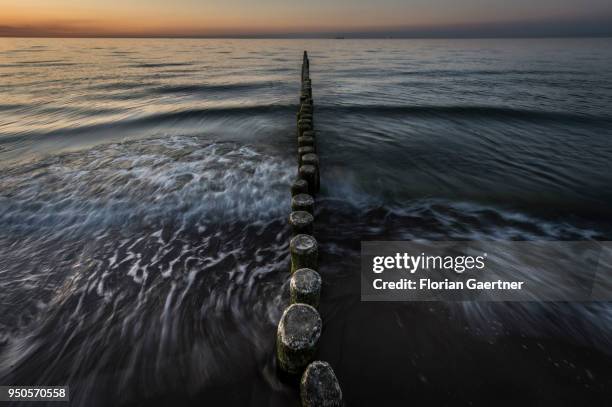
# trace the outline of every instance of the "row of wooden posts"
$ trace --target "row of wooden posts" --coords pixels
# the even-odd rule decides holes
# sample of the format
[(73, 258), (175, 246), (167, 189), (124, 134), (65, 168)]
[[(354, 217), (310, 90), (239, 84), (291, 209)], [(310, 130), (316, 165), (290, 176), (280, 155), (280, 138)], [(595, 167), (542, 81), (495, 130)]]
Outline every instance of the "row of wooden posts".
[(291, 187), (291, 210), (289, 221), (293, 236), (290, 243), (291, 266), (290, 293), (290, 304), (283, 313), (278, 325), (276, 349), (278, 366), (283, 373), (295, 377), (300, 377), (300, 396), (303, 407), (334, 407), (342, 405), (342, 393), (334, 371), (327, 362), (314, 360), (322, 328), (322, 320), (318, 311), (322, 281), (318, 271), (318, 244), (314, 236), (315, 195), (320, 191), (320, 165), (316, 141), (312, 87), (309, 71), (309, 57), (304, 50), (301, 78), (300, 108), (297, 114), (297, 149), (298, 175)]

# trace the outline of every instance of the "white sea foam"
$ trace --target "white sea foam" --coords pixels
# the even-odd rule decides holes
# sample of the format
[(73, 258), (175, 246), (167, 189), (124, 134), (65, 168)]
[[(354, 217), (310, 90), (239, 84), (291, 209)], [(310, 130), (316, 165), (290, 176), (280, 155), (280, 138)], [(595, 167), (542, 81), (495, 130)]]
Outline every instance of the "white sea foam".
[[(128, 364), (145, 363), (144, 353), (154, 362), (153, 370), (165, 370), (170, 356), (191, 347), (183, 342), (196, 338), (211, 342), (193, 347), (194, 360), (188, 364), (195, 376), (209, 376), (229, 358), (229, 352), (211, 352), (222, 337), (228, 347), (235, 343), (251, 343), (258, 350), (268, 345), (253, 332), (270, 329), (277, 312), (279, 291), (283, 275), (274, 272), (285, 266), (288, 228), (284, 220), (289, 206), (288, 190), (295, 164), (250, 147), (227, 143), (212, 143), (193, 137), (170, 137), (107, 145), (83, 152), (61, 155), (14, 169), (0, 176), (0, 223), (0, 285), (4, 294), (2, 308), (22, 310), (21, 317), (0, 328), (0, 339), (9, 345), (0, 357), (0, 378), (32, 356), (46, 367), (37, 373), (41, 378), (55, 376), (59, 370), (77, 372), (81, 366), (89, 366), (90, 374), (100, 373), (106, 354), (98, 355), (100, 363), (92, 359), (91, 350), (110, 341), (129, 352)], [(205, 329), (218, 331), (204, 337), (189, 332)], [(65, 321), (56, 327), (55, 315)], [(38, 320), (38, 328), (31, 329), (31, 321)], [(58, 359), (44, 359), (53, 353)], [(54, 335), (42, 333), (51, 328)]]

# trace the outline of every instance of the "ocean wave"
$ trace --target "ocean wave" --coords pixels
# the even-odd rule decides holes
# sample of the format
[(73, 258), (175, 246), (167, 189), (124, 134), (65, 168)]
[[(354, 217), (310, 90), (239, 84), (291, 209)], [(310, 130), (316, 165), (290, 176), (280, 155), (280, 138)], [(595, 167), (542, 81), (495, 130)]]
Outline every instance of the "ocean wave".
[(537, 76), (560, 75), (582, 75), (582, 71), (567, 69), (559, 69), (555, 70), (547, 69), (502, 69), (498, 70), (484, 69), (465, 70), (459, 69), (443, 70), (445, 69), (435, 69), (433, 70), (409, 70), (396, 72), (397, 75), (424, 77), (439, 77), (444, 76), (455, 77), (478, 76), (500, 76), (504, 77), (509, 76)]
[[(389, 205), (380, 201), (380, 197), (370, 196), (348, 187), (318, 202), (316, 233), (327, 260), (320, 272), (325, 274), (335, 290), (342, 292), (347, 281), (355, 281), (355, 270), (359, 270), (360, 246), (361, 241), (501, 241), (572, 241), (609, 240), (609, 236), (592, 229), (566, 221), (553, 221), (513, 210), (472, 202), (459, 202), (440, 199), (415, 199), (401, 204)], [(603, 302), (566, 303), (508, 302), (435, 302), (426, 305), (444, 314), (450, 313), (459, 326), (465, 326), (464, 333), (492, 343), (501, 338), (515, 337), (540, 339), (557, 338), (576, 345), (593, 348), (612, 355), (612, 304)], [(507, 280), (523, 280), (528, 270), (518, 267), (514, 260), (506, 275)], [(349, 303), (352, 297), (332, 302), (328, 315), (334, 315)], [(415, 313), (413, 307), (423, 310), (422, 303), (396, 305), (398, 315), (406, 312)]]
[(141, 80), (127, 81), (123, 81), (119, 80), (121, 81), (104, 82), (97, 84), (93, 84), (88, 86), (89, 89), (102, 90), (135, 90), (133, 89), (141, 90), (151, 85), (152, 84)]
[(131, 65), (131, 67), (146, 68), (158, 68), (171, 67), (190, 66), (194, 64), (190, 62), (163, 62), (165, 63), (159, 62), (161, 63), (139, 63)]
[[(222, 370), (244, 368), (246, 363), (252, 369), (270, 354), (270, 337), (286, 301), (281, 289), (286, 279), (289, 228), (286, 221), (293, 164), (252, 147), (230, 143), (211, 143), (195, 137), (164, 137), (109, 145), (75, 153), (64, 154), (9, 170), (0, 176), (0, 225), (0, 289), (4, 294), (0, 307), (0, 380), (15, 383), (25, 380), (47, 382), (60, 378), (71, 385), (74, 404), (89, 405), (95, 388), (83, 378), (95, 377), (97, 382), (119, 389), (112, 395), (98, 394), (99, 405), (128, 402), (135, 397), (180, 387), (194, 392), (212, 384)], [(186, 373), (192, 380), (186, 384), (181, 373)], [(138, 385), (133, 382), (134, 374), (141, 378)], [(239, 355), (250, 354), (248, 363)]]
[(30, 105), (22, 104), (0, 104), (0, 111), (11, 111), (23, 109), (27, 109), (29, 106)]
[[(271, 104), (269, 105), (249, 105), (226, 107), (221, 106), (217, 107), (185, 109), (163, 112), (142, 116), (123, 118), (119, 120), (115, 117), (101, 123), (89, 124), (50, 130), (30, 131), (17, 134), (5, 134), (0, 137), (0, 143), (21, 142), (28, 140), (42, 140), (47, 137), (57, 138), (67, 136), (89, 134), (107, 131), (118, 131), (128, 129), (141, 129), (151, 126), (167, 124), (176, 124), (181, 121), (227, 118), (259, 118), (266, 115), (293, 115), (297, 105), (283, 104)], [(71, 111), (71, 108), (46, 106), (40, 109), (50, 112)], [(94, 110), (90, 114), (95, 115), (118, 112), (119, 110), (108, 109)], [(74, 108), (73, 113), (88, 113), (87, 108)], [(8, 109), (18, 108), (18, 106), (8, 106)], [(28, 105), (25, 109), (32, 109)]]
[(24, 61), (8, 64), (0, 64), (0, 68), (10, 68), (37, 67), (35, 68), (42, 67), (62, 67), (80, 65), (85, 65), (82, 63), (78, 63), (58, 61)]
[(192, 137), (170, 137), (107, 145), (87, 151), (57, 156), (6, 171), (0, 180), (4, 193), (0, 202), (0, 218), (6, 232), (54, 229), (61, 227), (78, 229), (145, 219), (150, 222), (154, 218), (160, 221), (176, 216), (195, 221), (219, 219), (229, 222), (236, 218), (260, 219), (278, 216), (289, 205), (285, 193), (290, 181), (290, 165), (285, 161), (263, 155), (248, 147), (227, 143), (202, 144), (200, 139)]
[[(502, 69), (498, 70), (490, 69), (417, 69), (407, 70), (387, 68), (385, 72), (381, 72), (381, 67), (369, 65), (350, 68), (333, 69), (333, 74), (346, 78), (373, 77), (380, 78), (382, 75), (388, 78), (401, 77), (408, 77), (434, 79), (442, 79), (446, 78), (455, 79), (459, 78), (463, 79), (473, 77), (498, 77), (503, 78), (530, 77), (545, 78), (552, 75), (572, 75), (578, 77), (582, 76), (582, 72), (577, 70), (563, 69), (556, 70), (548, 69)], [(360, 59), (354, 58), (353, 62), (361, 61), (366, 62), (371, 62), (369, 58)]]
[(547, 121), (552, 122), (556, 121), (580, 123), (590, 123), (608, 124), (612, 123), (612, 117), (541, 110), (513, 108), (504, 106), (452, 105), (385, 105), (381, 104), (367, 105), (317, 105), (317, 110), (323, 112), (330, 112), (346, 114), (360, 114), (393, 116), (406, 115), (425, 117), (446, 117), (480, 118), (496, 120), (503, 119), (531, 121)]
[(567, 222), (553, 221), (504, 208), (467, 201), (463, 202), (429, 198), (408, 200), (402, 204), (381, 203), (380, 197), (371, 196), (344, 188), (323, 200), (319, 215), (324, 226), (328, 223), (341, 222), (346, 226), (335, 231), (336, 237), (349, 239), (353, 236), (360, 236), (362, 240), (423, 240), (428, 241), (497, 240), (501, 241), (516, 240), (535, 241), (539, 240), (562, 241), (585, 240), (606, 240), (606, 235), (600, 231)]
[(234, 91), (242, 91), (255, 90), (275, 86), (272, 82), (251, 83), (245, 82), (240, 83), (212, 84), (190, 84), (168, 85), (146, 89), (147, 92), (155, 94), (166, 94), (185, 93), (189, 94), (204, 93), (218, 93)]
[[(488, 120), (509, 120), (539, 122), (590, 124), (605, 125), (612, 124), (612, 117), (510, 108), (491, 106), (444, 106), (426, 105), (416, 106), (374, 105), (329, 105), (319, 104), (316, 111), (322, 115), (358, 115), (398, 117), (407, 116), (441, 118), (478, 118)], [(292, 114), (297, 105), (289, 104), (262, 104), (226, 107), (192, 108), (159, 113), (138, 117), (129, 117), (118, 121), (114, 118), (107, 123), (99, 123), (50, 131), (39, 131), (16, 135), (5, 134), (2, 139), (8, 141), (25, 137), (43, 137), (47, 135), (65, 135), (96, 131), (106, 128), (111, 129), (118, 129), (122, 127), (133, 127), (211, 118), (233, 117), (237, 118), (264, 115)], [(181, 92), (206, 91), (215, 91), (216, 87), (186, 85), (188, 86), (164, 87), (151, 90), (152, 92), (161, 94)], [(81, 108), (60, 108), (46, 106), (39, 108), (47, 112), (59, 112), (63, 109), (71, 112), (97, 115), (120, 112), (118, 109), (92, 110)], [(0, 110), (30, 109), (29, 106), (19, 105), (1, 105)], [(131, 86), (127, 84), (108, 85), (110, 90), (114, 85), (120, 88), (125, 86), (127, 90)], [(260, 85), (244, 85), (245, 89), (251, 87), (255, 88)], [(242, 89), (242, 85), (236, 85), (236, 89)], [(223, 84), (219, 89), (227, 90)]]

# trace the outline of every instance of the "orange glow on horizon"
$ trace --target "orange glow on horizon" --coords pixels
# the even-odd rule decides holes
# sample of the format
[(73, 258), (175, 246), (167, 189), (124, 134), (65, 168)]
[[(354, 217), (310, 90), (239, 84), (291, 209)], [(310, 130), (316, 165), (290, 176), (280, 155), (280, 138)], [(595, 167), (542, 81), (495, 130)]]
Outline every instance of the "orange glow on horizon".
[[(175, 0), (171, 2), (161, 0), (0, 0), (0, 36), (178, 36), (245, 35), (294, 33), (339, 32), (382, 30), (393, 27), (425, 28), (451, 26), (467, 26), (477, 24), (527, 20), (541, 18), (568, 18), (580, 12), (571, 7), (543, 5), (553, 0), (547, 0), (519, 8), (501, 0), (492, 0), (486, 8), (481, 2), (470, 0), (444, 0), (434, 3), (424, 0), (312, 0), (307, 3), (282, 0)], [(593, 8), (587, 12), (597, 15), (597, 10)], [(584, 0), (590, 2), (596, 2), (601, 0)]]
[[(308, 10), (284, 8), (284, 12), (271, 13), (269, 7), (253, 5), (247, 9), (221, 6), (220, 2), (210, 2), (187, 8), (181, 6), (178, 1), (173, 5), (166, 5), (153, 1), (139, 6), (132, 4), (111, 7), (109, 3), (118, 3), (114, 1), (102, 2), (96, 0), (82, 3), (66, 0), (61, 0), (52, 3), (38, 0), (28, 0), (17, 3), (0, 0), (0, 7), (3, 11), (0, 17), (0, 30), (4, 28), (21, 29), (24, 33), (79, 34), (173, 35), (215, 35), (229, 33), (245, 34), (250, 33), (295, 33), (359, 29), (380, 26), (380, 22), (372, 24), (371, 14), (361, 12), (358, 6), (325, 14), (318, 6)], [(385, 23), (405, 24), (411, 18), (386, 15)], [(338, 11), (342, 11), (343, 18), (338, 18)], [(417, 24), (416, 20), (410, 24)]]

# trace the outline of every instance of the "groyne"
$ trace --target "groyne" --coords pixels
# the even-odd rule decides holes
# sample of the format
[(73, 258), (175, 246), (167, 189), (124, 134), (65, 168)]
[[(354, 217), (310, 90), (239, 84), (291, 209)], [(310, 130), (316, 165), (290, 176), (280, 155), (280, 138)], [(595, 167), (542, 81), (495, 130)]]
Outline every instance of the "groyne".
[(276, 354), (278, 366), (282, 373), (300, 379), (300, 398), (303, 407), (334, 407), (343, 405), (341, 388), (332, 367), (326, 362), (315, 360), (318, 343), (323, 329), (322, 319), (318, 311), (322, 282), (319, 272), (319, 246), (315, 236), (315, 197), (320, 188), (320, 161), (317, 151), (316, 135), (314, 123), (314, 106), (308, 54), (304, 51), (302, 64), (300, 102), (297, 114), (297, 177), (291, 187), (291, 211), (289, 218), (292, 234), (290, 245), (290, 304), (283, 313), (278, 325), (276, 343)]

